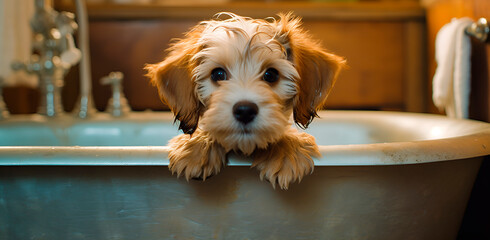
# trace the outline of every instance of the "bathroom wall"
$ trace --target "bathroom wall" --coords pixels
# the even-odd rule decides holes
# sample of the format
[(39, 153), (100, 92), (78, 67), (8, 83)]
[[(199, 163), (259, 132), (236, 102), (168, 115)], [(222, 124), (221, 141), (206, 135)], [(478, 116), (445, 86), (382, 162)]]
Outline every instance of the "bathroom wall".
[[(124, 1), (126, 4), (111, 4), (115, 1), (104, 1), (89, 1), (90, 33), (95, 104), (99, 110), (104, 110), (110, 95), (110, 88), (99, 84), (99, 79), (111, 71), (121, 71), (125, 73), (124, 90), (134, 110), (152, 109), (157, 110), (166, 109), (159, 99), (155, 89), (149, 85), (143, 70), (144, 64), (157, 62), (164, 57), (164, 50), (172, 38), (181, 37), (183, 32), (201, 20), (209, 19), (216, 13), (222, 11), (231, 11), (243, 15), (262, 18), (275, 15), (279, 12), (293, 11), (304, 19), (305, 26), (328, 50), (347, 58), (349, 68), (343, 71), (327, 103), (328, 109), (367, 109), (424, 112), (426, 107), (425, 83), (426, 79), (425, 48), (425, 17), (423, 8), (415, 1), (351, 1), (227, 1), (219, 5), (204, 3), (192, 5), (177, 3), (170, 1), (144, 1), (148, 4), (140, 4), (141, 1)], [(67, 77), (63, 91), (65, 109), (72, 110), (78, 90), (77, 73), (75, 68)], [(59, 10), (73, 11), (72, 1), (60, 0), (54, 2)], [(6, 99), (8, 105), (19, 105), (20, 101), (11, 97)], [(29, 101), (30, 105), (24, 105), (24, 111), (33, 111), (35, 101)], [(12, 96), (12, 89), (5, 94)]]
[[(427, 16), (427, 37), (425, 38), (424, 10), (415, 0), (349, 1), (329, 3), (313, 12), (298, 12), (298, 15), (306, 15), (307, 25), (317, 38), (321, 39), (327, 48), (348, 58), (349, 68), (342, 75), (330, 98), (329, 109), (372, 109), (429, 112), (438, 113), (431, 100), (431, 81), (436, 65), (434, 58), (434, 42), (437, 31), (453, 17), (470, 16), (477, 17), (488, 16), (490, 11), (487, 0), (421, 0)], [(186, 16), (185, 7), (176, 12), (174, 8), (159, 7), (157, 14), (148, 7), (131, 8), (129, 4), (118, 4), (118, 8), (106, 4), (112, 2), (140, 2), (167, 3), (172, 1), (133, 1), (90, 0), (89, 11), (91, 15), (92, 54), (96, 57), (93, 68), (95, 100), (98, 109), (103, 110), (110, 95), (109, 87), (100, 85), (97, 80), (108, 72), (118, 70), (126, 73), (125, 90), (135, 110), (166, 108), (160, 103), (155, 91), (146, 82), (141, 69), (144, 63), (158, 61), (171, 38), (181, 36), (182, 32), (200, 20), (206, 19), (220, 9), (214, 8), (199, 12), (191, 19), (183, 20)], [(474, 42), (474, 74), (471, 110), (472, 118), (486, 121), (490, 119), (490, 105), (488, 75), (488, 62), (486, 58), (489, 46)], [(7, 87), (4, 93), (8, 105), (12, 113), (31, 113), (36, 111), (38, 92), (34, 88), (18, 87)], [(78, 90), (77, 70), (73, 69), (67, 78), (63, 92), (65, 109), (72, 110)], [(261, 11), (262, 15), (271, 15), (292, 5), (284, 5), (279, 1), (274, 1), (271, 7)], [(228, 1), (221, 9), (235, 9), (245, 13), (251, 13), (240, 9), (245, 1)], [(56, 0), (54, 5), (63, 10), (73, 10), (70, 0)], [(419, 48), (416, 55), (410, 56), (405, 47), (411, 43), (413, 48)], [(148, 46), (145, 51), (136, 51), (134, 43)], [(329, 12), (319, 19), (319, 12), (325, 9)], [(394, 12), (391, 17), (387, 17), (386, 11)], [(111, 48), (105, 46), (112, 39)], [(346, 14), (351, 15), (350, 19), (345, 18)], [(362, 15), (362, 11), (371, 13)], [(421, 46), (419, 39), (424, 39)], [(196, 14), (189, 12), (188, 16)], [(360, 12), (362, 16), (355, 17)], [(427, 50), (426, 54), (424, 48), (426, 44)]]

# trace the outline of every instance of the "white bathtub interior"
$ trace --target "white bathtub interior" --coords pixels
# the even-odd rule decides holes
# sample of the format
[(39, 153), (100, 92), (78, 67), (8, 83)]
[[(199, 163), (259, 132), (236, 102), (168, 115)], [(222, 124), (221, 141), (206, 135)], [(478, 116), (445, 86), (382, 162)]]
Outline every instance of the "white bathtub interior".
[[(171, 113), (165, 112), (142, 112), (133, 114), (123, 118), (115, 118), (103, 113), (97, 115), (87, 120), (73, 118), (69, 115), (51, 119), (39, 115), (15, 116), (0, 122), (0, 146), (165, 146), (170, 139), (180, 133), (177, 128), (178, 124), (173, 124), (173, 117)], [(315, 120), (306, 131), (315, 137), (318, 145), (342, 145), (384, 143), (429, 140), (454, 137), (478, 131), (478, 127), (459, 124), (441, 116), (424, 115), (422, 122), (418, 114), (401, 113), (363, 112), (360, 118), (358, 112), (338, 111), (324, 111), (320, 113), (320, 118)], [(481, 128), (488, 127), (482, 123)]]

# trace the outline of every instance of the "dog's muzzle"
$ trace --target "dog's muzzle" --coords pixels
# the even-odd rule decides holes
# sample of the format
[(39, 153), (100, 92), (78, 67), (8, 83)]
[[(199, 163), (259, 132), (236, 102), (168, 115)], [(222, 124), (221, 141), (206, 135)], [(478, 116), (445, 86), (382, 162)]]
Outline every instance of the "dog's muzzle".
[(254, 120), (257, 115), (259, 110), (258, 106), (254, 103), (249, 101), (244, 100), (237, 102), (233, 107), (233, 114), (236, 120), (240, 122), (245, 125)]

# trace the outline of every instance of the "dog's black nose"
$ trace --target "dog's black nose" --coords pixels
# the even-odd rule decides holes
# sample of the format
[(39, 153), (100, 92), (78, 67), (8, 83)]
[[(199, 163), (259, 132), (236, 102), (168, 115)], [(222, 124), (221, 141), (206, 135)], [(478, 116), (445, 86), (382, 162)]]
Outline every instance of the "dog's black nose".
[(233, 107), (233, 112), (235, 119), (244, 124), (246, 124), (250, 122), (255, 118), (258, 113), (258, 107), (255, 103), (248, 101), (243, 100), (245, 101), (240, 101), (236, 103)]

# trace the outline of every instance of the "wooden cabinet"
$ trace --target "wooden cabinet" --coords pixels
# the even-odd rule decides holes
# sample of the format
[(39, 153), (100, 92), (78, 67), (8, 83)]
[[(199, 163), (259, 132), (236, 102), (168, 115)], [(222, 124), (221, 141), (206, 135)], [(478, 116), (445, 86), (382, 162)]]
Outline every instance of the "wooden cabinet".
[[(154, 63), (161, 60), (171, 39), (180, 37), (190, 27), (202, 20), (210, 19), (216, 12), (229, 11), (242, 15), (258, 18), (274, 16), (278, 13), (291, 11), (303, 18), (305, 28), (309, 30), (315, 38), (319, 39), (327, 49), (346, 58), (349, 68), (343, 71), (327, 102), (327, 109), (368, 109), (399, 110), (423, 112), (426, 106), (426, 80), (424, 11), (415, 1), (385, 2), (356, 2), (332, 3), (310, 2), (234, 2), (217, 5), (189, 5), (185, 6), (162, 4), (139, 5), (135, 4), (116, 5), (95, 3), (88, 6), (90, 25), (90, 37), (95, 103), (98, 109), (103, 110), (110, 96), (110, 88), (99, 84), (99, 79), (111, 71), (121, 71), (125, 74), (124, 91), (131, 105), (134, 110), (156, 109), (165, 109), (159, 99), (155, 88), (149, 85), (143, 68), (146, 63)], [(66, 84), (65, 105), (68, 110), (72, 107), (76, 98), (72, 92), (77, 90), (77, 76), (74, 70), (67, 78)], [(55, 1), (57, 9), (73, 11), (70, 1)]]

